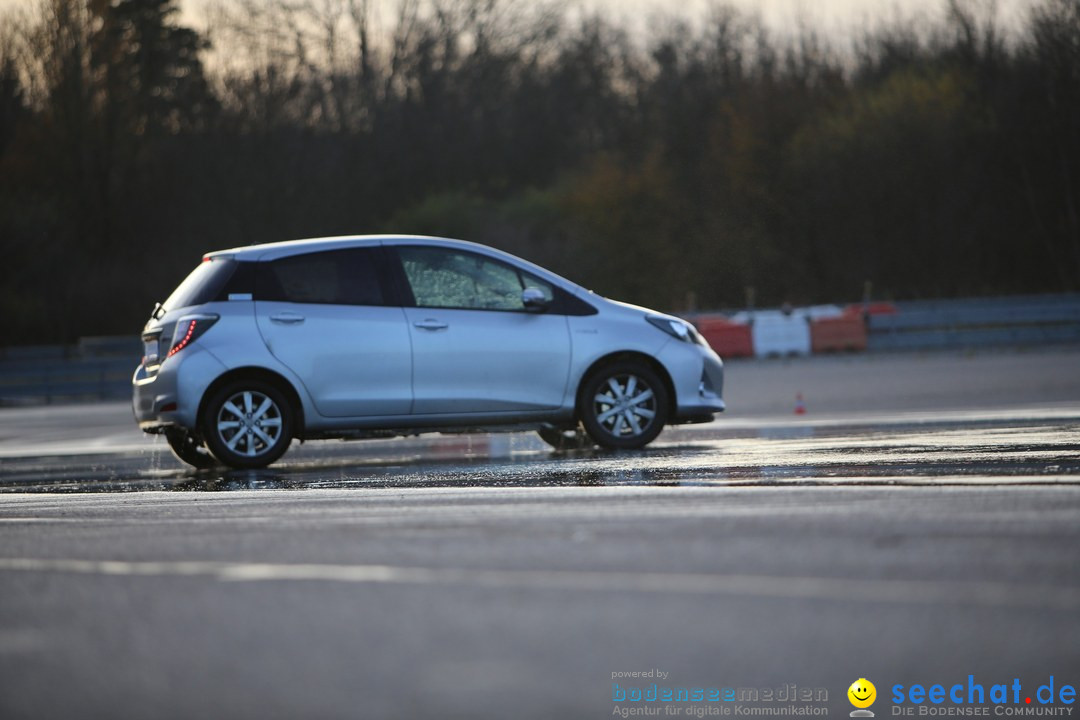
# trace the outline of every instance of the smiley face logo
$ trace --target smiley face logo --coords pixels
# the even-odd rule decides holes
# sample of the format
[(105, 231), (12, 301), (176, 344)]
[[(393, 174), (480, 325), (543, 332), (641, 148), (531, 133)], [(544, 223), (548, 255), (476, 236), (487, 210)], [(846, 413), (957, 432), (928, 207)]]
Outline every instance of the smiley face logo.
[(847, 693), (849, 700), (854, 707), (862, 709), (867, 708), (873, 704), (876, 698), (876, 688), (872, 683), (864, 678), (860, 678), (849, 686)]

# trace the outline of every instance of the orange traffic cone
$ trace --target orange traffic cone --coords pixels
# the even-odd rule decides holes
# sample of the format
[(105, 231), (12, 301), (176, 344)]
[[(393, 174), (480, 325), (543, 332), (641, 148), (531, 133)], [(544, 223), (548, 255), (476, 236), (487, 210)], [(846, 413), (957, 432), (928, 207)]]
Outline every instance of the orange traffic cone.
[(807, 413), (806, 407), (802, 393), (797, 393), (796, 398), (796, 403), (794, 411), (795, 415), (803, 415)]

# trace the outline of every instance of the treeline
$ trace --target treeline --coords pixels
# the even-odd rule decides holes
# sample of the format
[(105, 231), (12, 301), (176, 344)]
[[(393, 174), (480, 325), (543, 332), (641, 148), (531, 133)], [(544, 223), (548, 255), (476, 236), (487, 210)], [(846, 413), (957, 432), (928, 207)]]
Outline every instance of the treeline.
[(71, 340), (82, 335), (134, 332), (205, 250), (307, 236), (377, 232), (416, 232), (475, 239), (534, 259), (603, 294), (671, 310), (860, 299), (868, 282), (875, 296), (895, 299), (1077, 290), (1080, 285), (1080, 0), (1038, 0), (1020, 28), (999, 27), (985, 2), (952, 0), (938, 25), (895, 21), (838, 42), (806, 31), (780, 40), (754, 18), (718, 4), (703, 23), (656, 18), (643, 38), (600, 15), (582, 17), (529, 0), (401, 0), (392, 8), (375, 0), (235, 0), (220, 5), (202, 34), (180, 24), (175, 0), (43, 0), (0, 17), (0, 323), (4, 345)]

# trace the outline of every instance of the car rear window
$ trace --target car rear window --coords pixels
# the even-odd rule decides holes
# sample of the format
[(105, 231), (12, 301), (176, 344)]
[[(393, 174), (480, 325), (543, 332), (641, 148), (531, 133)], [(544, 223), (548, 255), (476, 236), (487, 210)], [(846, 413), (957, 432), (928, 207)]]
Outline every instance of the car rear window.
[(386, 301), (379, 275), (379, 266), (375, 248), (351, 248), (342, 250), (326, 251), (291, 256), (260, 264), (257, 282), (257, 300), (302, 303), (383, 306)]
[(228, 258), (214, 258), (201, 262), (174, 291), (162, 305), (166, 311), (199, 305), (219, 299), (228, 282), (235, 272), (238, 262)]

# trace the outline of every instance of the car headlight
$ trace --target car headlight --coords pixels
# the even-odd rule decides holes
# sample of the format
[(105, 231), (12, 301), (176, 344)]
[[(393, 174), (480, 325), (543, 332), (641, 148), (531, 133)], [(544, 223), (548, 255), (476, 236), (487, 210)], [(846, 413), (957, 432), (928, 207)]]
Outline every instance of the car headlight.
[(691, 326), (685, 322), (677, 319), (658, 316), (647, 316), (646, 319), (649, 323), (675, 338), (687, 342), (694, 342), (694, 335), (696, 334)]

